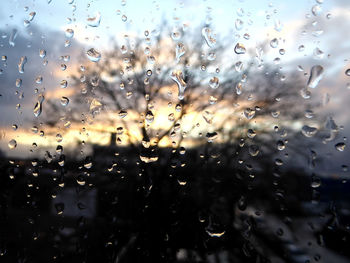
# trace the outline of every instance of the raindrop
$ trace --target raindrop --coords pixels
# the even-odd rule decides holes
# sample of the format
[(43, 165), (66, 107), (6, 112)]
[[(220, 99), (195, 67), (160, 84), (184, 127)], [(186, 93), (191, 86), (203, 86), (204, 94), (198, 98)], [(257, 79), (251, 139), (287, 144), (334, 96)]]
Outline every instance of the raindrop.
[(350, 76), (350, 68), (346, 70), (345, 73), (347, 76)]
[(316, 47), (313, 52), (313, 55), (315, 59), (322, 59), (324, 56), (324, 52), (317, 47)]
[(237, 29), (238, 31), (242, 29), (244, 24), (244, 22), (240, 19), (236, 19), (235, 24), (236, 31)]
[(42, 59), (43, 58), (46, 56), (46, 51), (44, 49), (40, 49), (39, 51), (39, 55)]
[(178, 70), (179, 71), (173, 71), (171, 75), (172, 81), (173, 79), (176, 83), (178, 87), (178, 98), (179, 100), (183, 100), (184, 98), (184, 94), (185, 90), (187, 87), (187, 85), (183, 78), (183, 74), (182, 71)]
[(20, 88), (22, 85), (22, 79), (16, 79), (16, 80), (15, 84), (17, 88)]
[(307, 137), (312, 137), (317, 133), (317, 129), (316, 127), (312, 127), (307, 125), (304, 125), (301, 130), (302, 134)]
[(307, 85), (310, 88), (316, 88), (318, 84), (323, 77), (324, 70), (322, 66), (318, 65), (315, 65), (311, 68), (310, 75)]
[(217, 140), (218, 136), (217, 132), (208, 132), (206, 135), (208, 142), (213, 142), (216, 138)]
[(243, 68), (243, 63), (240, 61), (239, 61), (235, 63), (235, 69), (237, 72), (241, 72)]
[(252, 129), (248, 129), (247, 134), (248, 137), (252, 139), (253, 138), (256, 136), (256, 132)]
[(248, 149), (250, 155), (253, 156), (253, 157), (258, 155), (260, 150), (259, 147), (260, 146), (254, 145), (250, 145)]
[(280, 152), (281, 151), (285, 149), (285, 144), (282, 140), (278, 140), (277, 143), (277, 148)]
[(39, 117), (42, 111), (42, 104), (44, 100), (44, 98), (43, 94), (40, 94), (38, 97), (38, 99), (34, 107), (34, 108), (33, 112), (35, 117)]
[(90, 49), (89, 49), (86, 53), (88, 57), (90, 60), (90, 61), (94, 62), (98, 62), (101, 58), (101, 54), (93, 48), (92, 48)]
[(36, 14), (36, 12), (33, 12), (29, 13), (29, 15), (28, 20), (31, 21), (33, 20)]
[(15, 29), (13, 29), (9, 38), (9, 45), (13, 47), (15, 46), (15, 40), (17, 36), (17, 30)]
[(92, 166), (92, 162), (91, 157), (86, 157), (85, 161), (84, 166), (86, 169), (90, 169)]
[(63, 214), (64, 208), (64, 203), (56, 203), (55, 206), (56, 211), (58, 215), (59, 215)]
[(9, 141), (8, 146), (10, 149), (15, 149), (17, 147), (17, 143), (16, 140), (13, 139)]
[(60, 87), (62, 88), (66, 88), (68, 84), (69, 83), (65, 80), (62, 80), (60, 83)]
[(120, 110), (118, 114), (119, 117), (121, 118), (125, 118), (127, 115), (128, 114), (126, 110)]
[(216, 44), (216, 40), (213, 34), (211, 29), (207, 27), (204, 27), (202, 30), (202, 35), (204, 38), (207, 44), (210, 48), (214, 47)]
[(345, 150), (346, 144), (342, 142), (335, 144), (335, 146), (336, 150), (341, 151), (341, 152)]
[(244, 115), (248, 120), (252, 119), (255, 115), (255, 110), (250, 108), (246, 108), (244, 111)]
[(72, 29), (67, 29), (66, 28), (65, 35), (67, 38), (72, 38), (74, 35), (74, 30)]
[(145, 118), (148, 123), (152, 123), (154, 119), (154, 115), (153, 115), (152, 111), (147, 111)]
[(101, 111), (102, 107), (102, 103), (96, 99), (93, 99), (90, 104), (90, 105), (89, 109), (91, 114), (93, 115), (97, 114)]
[(318, 16), (322, 11), (322, 9), (320, 5), (314, 5), (311, 10), (313, 15), (316, 16)]
[(270, 46), (273, 48), (277, 48), (278, 44), (279, 43), (277, 38), (275, 38), (270, 41)]
[(60, 143), (61, 141), (62, 143), (63, 137), (61, 134), (56, 134), (56, 141)]
[(245, 54), (246, 50), (245, 46), (242, 44), (241, 43), (237, 43), (234, 49), (235, 53), (238, 54)]
[(216, 77), (212, 77), (214, 78), (211, 78), (209, 82), (209, 86), (213, 89), (217, 89), (219, 86), (219, 79)]
[(62, 96), (60, 101), (62, 106), (67, 106), (69, 103), (69, 99), (68, 98), (63, 96), (63, 98)]
[(211, 124), (214, 117), (214, 116), (210, 111), (206, 110), (207, 111), (204, 111), (202, 115), (205, 121), (209, 124)]
[(94, 17), (88, 17), (87, 20), (87, 24), (91, 27), (98, 27), (100, 25), (101, 17), (101, 13), (99, 12), (97, 12)]
[(19, 73), (22, 73), (23, 75), (24, 71), (24, 66), (27, 62), (27, 58), (26, 56), (22, 56), (19, 61), (18, 65), (18, 69)]

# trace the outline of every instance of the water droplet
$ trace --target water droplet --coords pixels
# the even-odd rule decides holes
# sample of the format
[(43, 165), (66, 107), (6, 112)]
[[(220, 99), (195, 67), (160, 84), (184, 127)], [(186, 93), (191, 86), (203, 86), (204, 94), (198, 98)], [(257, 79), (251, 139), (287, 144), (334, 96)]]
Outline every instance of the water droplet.
[(46, 51), (44, 49), (40, 49), (39, 51), (39, 55), (42, 59), (43, 58), (46, 56)]
[(217, 132), (208, 132), (206, 135), (208, 142), (213, 142), (216, 138), (217, 140), (218, 136)]
[(205, 121), (209, 124), (211, 124), (214, 117), (214, 116), (210, 111), (206, 110), (207, 111), (204, 111), (202, 115)]
[(241, 43), (237, 43), (234, 49), (235, 53), (238, 54), (245, 54), (246, 50), (245, 46), (242, 44)]
[(16, 140), (13, 139), (9, 141), (8, 146), (10, 149), (15, 149), (17, 147), (17, 143)]
[(42, 104), (44, 100), (44, 98), (43, 94), (39, 94), (38, 99), (34, 107), (34, 108), (33, 112), (35, 117), (39, 117), (42, 111)]
[(277, 38), (275, 38), (270, 41), (270, 46), (273, 48), (277, 48), (279, 43)]
[(212, 77), (214, 78), (211, 78), (209, 82), (209, 86), (213, 89), (217, 89), (219, 86), (219, 79), (216, 77)]
[(179, 62), (181, 57), (182, 56), (184, 55), (186, 51), (183, 43), (179, 42), (180, 43), (177, 43), (175, 51), (176, 55), (175, 53), (176, 57), (176, 61)]
[(94, 62), (98, 62), (101, 58), (101, 54), (93, 48), (92, 48), (90, 49), (89, 49), (86, 53), (88, 57), (90, 60), (90, 61)]
[(16, 79), (16, 80), (15, 84), (17, 88), (20, 88), (22, 85), (22, 79)]
[(145, 118), (148, 123), (152, 123), (154, 119), (154, 115), (153, 115), (152, 111), (147, 111)]
[(187, 87), (187, 85), (183, 78), (183, 74), (182, 71), (178, 70), (177, 71), (173, 71), (171, 75), (172, 81), (173, 79), (176, 83), (178, 87), (178, 98), (179, 100), (183, 100), (184, 98), (184, 93)]
[(278, 140), (277, 143), (277, 149), (281, 151), (285, 149), (285, 144), (282, 140)]
[(324, 70), (322, 66), (318, 65), (314, 65), (311, 69), (309, 79), (307, 85), (310, 88), (316, 88), (318, 84), (323, 77)]
[(61, 134), (56, 134), (56, 141), (60, 143), (61, 141), (62, 143), (63, 137)]
[(255, 110), (250, 108), (246, 108), (244, 111), (244, 115), (248, 120), (252, 119), (255, 115)]
[(67, 38), (72, 38), (74, 35), (74, 30), (72, 29), (67, 29), (66, 28), (65, 35)]
[(102, 107), (103, 106), (101, 102), (96, 99), (93, 99), (90, 104), (90, 108), (89, 109), (91, 114), (93, 115), (97, 114), (101, 111)]
[(88, 17), (87, 20), (87, 24), (91, 27), (98, 27), (100, 25), (101, 17), (101, 13), (99, 12), (97, 12), (94, 17)]
[(31, 21), (33, 20), (36, 14), (36, 12), (30, 12), (29, 15), (28, 20)]
[(322, 9), (320, 5), (314, 5), (311, 10), (313, 15), (316, 16), (318, 16), (322, 11)]
[(240, 19), (236, 19), (235, 24), (236, 31), (237, 29), (238, 31), (242, 29), (244, 24), (244, 22)]
[(253, 157), (258, 155), (260, 150), (259, 147), (260, 146), (254, 145), (250, 145), (248, 149), (250, 155), (253, 156)]
[(69, 83), (65, 80), (62, 80), (60, 83), (60, 87), (62, 88), (66, 88), (68, 84)]
[(335, 144), (335, 146), (336, 150), (340, 151), (344, 151), (346, 146), (346, 144), (342, 142)]
[(216, 44), (216, 40), (214, 35), (211, 29), (207, 27), (204, 27), (202, 30), (202, 35), (204, 38), (207, 44), (210, 48), (214, 47)]
[(18, 65), (18, 69), (19, 73), (22, 73), (23, 75), (24, 71), (24, 66), (27, 62), (27, 58), (26, 56), (22, 56), (19, 61)]
[(346, 70), (345, 73), (347, 76), (350, 76), (350, 68)]
[(150, 157), (141, 155), (140, 156), (141, 161), (142, 161), (146, 163), (156, 162), (158, 160), (158, 156), (154, 156)]
[(63, 98), (62, 96), (60, 101), (62, 106), (67, 106), (69, 103), (69, 98), (63, 96)]
[(302, 134), (307, 137), (312, 137), (317, 133), (317, 129), (316, 127), (312, 127), (307, 125), (304, 125), (301, 130)]
[(221, 232), (215, 232), (207, 230), (206, 229), (206, 233), (211, 237), (215, 237), (218, 238), (223, 236), (225, 233), (225, 231)]
[(252, 139), (253, 138), (256, 136), (256, 132), (252, 129), (248, 129), (247, 134), (248, 137)]
[(324, 56), (324, 52), (317, 47), (316, 47), (313, 52), (313, 55), (315, 59), (322, 59)]
[(59, 215), (63, 214), (64, 208), (64, 203), (56, 203), (55, 206), (56, 211), (58, 215)]
[(17, 32), (19, 32), (15, 29), (13, 29), (9, 38), (9, 45), (13, 47), (15, 46), (15, 40), (17, 36)]
[(121, 118), (125, 118), (127, 116), (128, 112), (125, 110), (120, 110), (118, 114), (119, 117)]

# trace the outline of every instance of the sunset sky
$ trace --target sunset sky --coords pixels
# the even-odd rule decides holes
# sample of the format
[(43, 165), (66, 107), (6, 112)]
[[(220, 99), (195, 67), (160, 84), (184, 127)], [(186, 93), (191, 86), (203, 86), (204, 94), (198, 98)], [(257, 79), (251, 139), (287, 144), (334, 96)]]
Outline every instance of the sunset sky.
[[(349, 134), (350, 119), (344, 107), (349, 101), (350, 90), (347, 86), (350, 77), (344, 73), (350, 65), (348, 60), (350, 15), (350, 2), (346, 1), (311, 0), (305, 1), (209, 1), (127, 1), (101, 0), (97, 1), (67, 0), (18, 1), (12, 0), (1, 3), (0, 15), (1, 55), (7, 55), (7, 61), (0, 61), (0, 86), (1, 94), (0, 143), (1, 151), (11, 156), (26, 156), (33, 147), (33, 141), (41, 148), (57, 147), (56, 134), (62, 134), (64, 138), (61, 144), (68, 147), (80, 141), (103, 144), (109, 144), (109, 132), (114, 131), (115, 127), (102, 124), (104, 115), (117, 112), (103, 112), (91, 126), (73, 123), (68, 129), (45, 127), (45, 137), (31, 131), (35, 122), (40, 124), (41, 120), (33, 115), (33, 109), (40, 93), (43, 93), (46, 99), (53, 98), (59, 100), (62, 96), (69, 97), (77, 93), (75, 87), (60, 88), (60, 80), (68, 79), (77, 72), (82, 62), (91, 67), (94, 63), (81, 56), (90, 48), (94, 48), (101, 53), (101, 63), (109, 58), (103, 55), (111, 49), (111, 38), (123, 43), (125, 35), (142, 37), (147, 29), (153, 37), (165, 21), (170, 28), (180, 28), (202, 37), (198, 30), (206, 21), (210, 23), (216, 38), (229, 51), (221, 63), (223, 68), (230, 59), (237, 42), (243, 43), (249, 52), (239, 58), (244, 62), (250, 60), (256, 47), (265, 42), (269, 44), (263, 56), (264, 62), (280, 66), (280, 72), (288, 76), (295, 71), (307, 83), (311, 67), (316, 64), (322, 65), (325, 70), (324, 76), (317, 89), (313, 90), (314, 98), (322, 104), (322, 100), (330, 99), (319, 112), (334, 118), (338, 126), (345, 126), (340, 135)], [(196, 122), (202, 123), (201, 129), (196, 130), (196, 134), (209, 130), (200, 112), (192, 112), (186, 119), (183, 128), (192, 126)], [(165, 104), (159, 108), (153, 125), (161, 129), (171, 112)], [(21, 56), (27, 56), (24, 74), (18, 73), (18, 63)], [(94, 27), (88, 26), (87, 19), (101, 15), (100, 25)], [(71, 28), (74, 32), (70, 47), (64, 47), (64, 41), (70, 38), (64, 33)], [(307, 122), (320, 127), (324, 124), (324, 120), (315, 119)], [(10, 150), (7, 143), (14, 138), (18, 145), (16, 149)], [(16, 29), (17, 35), (14, 46), (9, 45), (9, 40)], [(29, 20), (31, 11), (36, 14), (27, 28), (24, 24), (24, 20)], [(225, 116), (225, 112), (218, 112), (215, 116), (218, 122)], [(23, 78), (22, 87), (16, 88), (16, 78)], [(278, 38), (278, 48), (272, 48), (270, 41)], [(137, 140), (142, 136), (130, 128), (130, 132)], [(46, 50), (46, 57), (42, 58), (38, 55), (41, 49)], [(291, 124), (296, 129), (301, 129), (302, 122)], [(37, 76), (43, 76), (43, 83), (35, 83)], [(241, 28), (237, 28), (237, 19), (244, 23)], [(64, 62), (68, 68), (62, 72), (61, 66)], [(169, 146), (171, 139), (159, 145)], [(69, 62), (60, 57), (70, 55)], [(130, 110), (128, 118), (135, 121)], [(13, 123), (18, 126), (17, 131), (12, 128)], [(248, 40), (243, 37), (245, 33), (249, 34)], [(253, 125), (264, 125), (258, 121)], [(176, 85), (168, 88), (176, 90)], [(46, 59), (48, 65), (42, 65)], [(20, 108), (16, 109), (16, 104), (20, 104)], [(42, 110), (45, 111), (45, 101)], [(326, 151), (325, 146), (319, 146)]]

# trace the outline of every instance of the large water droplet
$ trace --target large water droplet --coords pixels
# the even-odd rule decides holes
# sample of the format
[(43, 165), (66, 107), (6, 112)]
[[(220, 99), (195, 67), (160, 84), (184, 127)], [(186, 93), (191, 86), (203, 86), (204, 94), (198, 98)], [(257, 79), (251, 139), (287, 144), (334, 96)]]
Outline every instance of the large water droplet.
[(209, 86), (213, 89), (217, 89), (219, 86), (219, 79), (216, 77), (212, 77), (214, 78), (211, 78), (209, 82)]
[(103, 106), (101, 102), (96, 99), (93, 99), (90, 104), (90, 113), (93, 115), (97, 114), (101, 111), (102, 107)]
[(183, 43), (179, 42), (180, 43), (177, 43), (175, 52), (176, 54), (176, 61), (178, 62), (180, 61), (180, 57), (184, 55), (185, 53), (185, 48)]
[(171, 77), (176, 83), (178, 87), (178, 98), (181, 100), (185, 99), (184, 98), (184, 94), (185, 90), (187, 87), (187, 85), (183, 78), (183, 74), (182, 71), (178, 70), (172, 72)]
[(24, 71), (24, 66), (27, 62), (27, 58), (26, 56), (22, 56), (19, 61), (18, 65), (18, 69), (19, 73), (22, 73), (23, 75)]
[(250, 145), (248, 149), (250, 155), (253, 156), (253, 157), (258, 155), (260, 150), (259, 147), (260, 146), (254, 145)]
[(216, 45), (216, 40), (211, 29), (207, 27), (204, 27), (202, 30), (202, 35), (204, 38), (208, 46), (212, 48), (213, 47)]
[(31, 21), (33, 20), (36, 14), (36, 12), (30, 12), (29, 15), (28, 20)]
[(322, 66), (318, 65), (314, 65), (311, 69), (309, 79), (307, 85), (310, 88), (316, 88), (318, 84), (323, 77), (324, 70)]
[(16, 140), (13, 139), (9, 141), (8, 146), (10, 149), (13, 149), (17, 147), (17, 143)]
[(60, 101), (62, 106), (67, 106), (69, 103), (69, 98), (63, 96), (63, 98), (62, 96)]
[(44, 100), (44, 98), (43, 94), (40, 94), (38, 97), (38, 99), (34, 107), (34, 108), (33, 112), (35, 117), (39, 117), (42, 111), (42, 104)]
[(307, 125), (304, 125), (301, 130), (302, 134), (307, 137), (312, 137), (317, 133), (317, 129), (316, 127), (312, 127)]
[(86, 53), (90, 61), (94, 62), (98, 62), (101, 58), (101, 54), (93, 48), (92, 48), (90, 49), (89, 49)]
[(65, 35), (67, 38), (72, 38), (74, 35), (74, 30), (72, 29), (67, 29), (66, 28)]
[(208, 132), (206, 135), (208, 142), (213, 142), (216, 138), (217, 140), (218, 136), (217, 132)]
[(101, 13), (99, 12), (97, 12), (94, 17), (88, 17), (87, 20), (87, 24), (91, 27), (98, 27), (100, 25), (101, 17)]
[(15, 46), (15, 40), (17, 36), (17, 32), (19, 32), (15, 29), (13, 29), (9, 38), (9, 45), (13, 47)]
[(338, 143), (335, 145), (336, 150), (340, 151), (344, 151), (346, 146), (346, 144), (342, 142)]
[(246, 108), (244, 111), (244, 115), (248, 120), (252, 119), (255, 115), (255, 110), (250, 108)]
[(242, 20), (240, 19), (236, 19), (235, 24), (236, 31), (237, 29), (238, 31), (242, 29), (244, 24)]
[(237, 43), (234, 49), (235, 53), (238, 54), (245, 54), (246, 50), (245, 46), (242, 44), (241, 43)]

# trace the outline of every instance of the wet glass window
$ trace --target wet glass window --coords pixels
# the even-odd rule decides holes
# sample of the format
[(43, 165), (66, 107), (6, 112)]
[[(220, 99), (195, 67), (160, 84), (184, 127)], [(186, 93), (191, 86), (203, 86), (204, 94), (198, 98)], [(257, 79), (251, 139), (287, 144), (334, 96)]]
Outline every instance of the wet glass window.
[(349, 152), (347, 141), (350, 130), (350, 32), (350, 2), (346, 0), (311, 0), (303, 1), (271, 0), (168, 0), (0, 0), (0, 262), (72, 262), (77, 263), (102, 262), (154, 262), (335, 263), (350, 263), (350, 211)]

